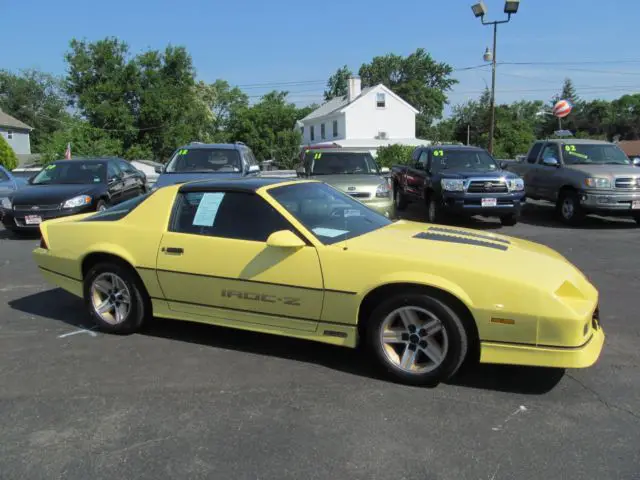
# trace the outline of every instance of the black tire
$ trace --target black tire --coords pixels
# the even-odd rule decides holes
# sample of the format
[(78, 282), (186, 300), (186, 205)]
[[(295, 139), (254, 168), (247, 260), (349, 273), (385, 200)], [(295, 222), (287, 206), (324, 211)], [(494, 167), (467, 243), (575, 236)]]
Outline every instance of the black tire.
[(96, 207), (96, 211), (99, 212), (108, 208), (109, 208), (109, 204), (103, 199), (101, 199), (97, 202)]
[[(129, 334), (140, 330), (151, 311), (150, 301), (146, 292), (139, 279), (130, 267), (117, 263), (100, 263), (92, 267), (84, 278), (83, 292), (85, 304), (94, 323), (104, 332), (118, 334)], [(119, 323), (111, 323), (104, 320), (94, 307), (92, 287), (96, 279), (105, 274), (113, 274), (123, 281), (129, 291), (130, 305), (127, 313)]]
[(640, 225), (640, 215), (634, 215), (633, 217), (637, 224)]
[(580, 203), (577, 192), (569, 190), (560, 193), (556, 207), (556, 208), (561, 219), (566, 225), (578, 225), (584, 220), (585, 214)]
[[(397, 294), (382, 303), (374, 310), (365, 327), (366, 346), (376, 362), (391, 379), (405, 384), (425, 386), (434, 386), (450, 378), (456, 373), (463, 363), (469, 350), (469, 342), (467, 333), (460, 317), (448, 303), (437, 295), (421, 293), (415, 291), (404, 294)], [(437, 317), (446, 334), (448, 345), (442, 362), (432, 370), (424, 372), (412, 373), (405, 370), (391, 360), (381, 339), (382, 330), (388, 318), (393, 312), (402, 307), (414, 307), (430, 312)], [(399, 349), (410, 348), (408, 342), (406, 347), (399, 345)]]
[(444, 215), (443, 214), (443, 209), (442, 205), (434, 194), (432, 194), (427, 197), (426, 208), (427, 206), (427, 223), (442, 223)]
[(518, 222), (518, 215), (516, 214), (508, 214), (510, 215), (505, 215), (500, 217), (500, 221), (503, 226), (515, 226)]
[(407, 202), (403, 194), (400, 186), (396, 184), (394, 188), (394, 199), (395, 209), (396, 211), (400, 211), (405, 210), (407, 206)]

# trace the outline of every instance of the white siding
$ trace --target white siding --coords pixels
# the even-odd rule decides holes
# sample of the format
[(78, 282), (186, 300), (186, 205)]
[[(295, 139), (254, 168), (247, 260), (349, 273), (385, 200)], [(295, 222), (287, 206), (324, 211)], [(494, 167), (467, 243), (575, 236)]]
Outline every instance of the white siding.
[[(311, 120), (304, 122), (304, 127), (303, 144), (309, 144), (345, 139), (345, 118), (343, 114), (340, 114)], [(338, 128), (338, 134), (335, 138), (333, 135), (333, 122), (336, 121)], [(325, 126), (325, 138), (322, 140), (321, 133), (321, 126), (324, 122)], [(311, 126), (314, 126), (314, 130), (315, 136), (313, 142), (310, 137)]]
[[(0, 134), (4, 137), (7, 142), (12, 148), (16, 154), (31, 154), (30, 143), (30, 139), (29, 132), (24, 130), (17, 130), (4, 127), (0, 127)], [(9, 138), (9, 131), (11, 134), (12, 138)]]
[(385, 108), (377, 108), (376, 94), (382, 90), (377, 88), (370, 91), (367, 95), (350, 105), (345, 112), (346, 120), (346, 137), (359, 139), (374, 138), (381, 132), (386, 132), (388, 138), (415, 138), (415, 114), (407, 105), (388, 94), (385, 95)]

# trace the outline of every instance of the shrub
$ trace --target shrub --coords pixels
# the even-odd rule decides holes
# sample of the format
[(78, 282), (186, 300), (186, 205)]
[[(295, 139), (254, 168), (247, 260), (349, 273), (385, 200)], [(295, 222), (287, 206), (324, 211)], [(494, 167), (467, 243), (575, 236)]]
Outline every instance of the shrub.
[(390, 167), (395, 164), (406, 164), (410, 163), (411, 157), (415, 147), (407, 145), (395, 144), (382, 147), (379, 148), (377, 152), (377, 162), (382, 167)]
[(18, 160), (16, 154), (10, 146), (2, 135), (0, 135), (0, 165), (4, 166), (8, 170), (12, 170), (18, 167)]

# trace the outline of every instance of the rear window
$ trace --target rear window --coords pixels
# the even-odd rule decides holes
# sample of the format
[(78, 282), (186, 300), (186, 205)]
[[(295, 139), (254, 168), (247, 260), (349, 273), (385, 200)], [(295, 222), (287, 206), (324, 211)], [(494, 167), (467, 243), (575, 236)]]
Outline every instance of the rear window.
[(103, 211), (86, 218), (82, 221), (116, 221), (122, 219), (130, 213), (148, 198), (148, 197), (154, 193), (147, 193), (113, 206)]
[(350, 152), (334, 152), (308, 151), (305, 156), (305, 162), (310, 174), (316, 175), (355, 174), (372, 174), (379, 175), (379, 170), (375, 161), (370, 153)]

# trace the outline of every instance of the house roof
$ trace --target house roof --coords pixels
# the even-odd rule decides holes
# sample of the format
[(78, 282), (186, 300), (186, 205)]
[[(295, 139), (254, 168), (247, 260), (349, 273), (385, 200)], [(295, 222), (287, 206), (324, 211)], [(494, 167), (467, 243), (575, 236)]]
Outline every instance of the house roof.
[(26, 130), (33, 130), (33, 128), (17, 119), (4, 112), (0, 108), (0, 126)]
[[(348, 95), (340, 97), (336, 97), (325, 103), (302, 119), (304, 121), (327, 116), (333, 113), (336, 113), (341, 110), (349, 104)], [(354, 99), (351, 103), (353, 103), (364, 96), (376, 87), (368, 87), (363, 89), (362, 88), (360, 95)]]
[(618, 142), (618, 146), (623, 150), (623, 152), (629, 156), (640, 156), (640, 140), (630, 140), (628, 141), (622, 141)]

